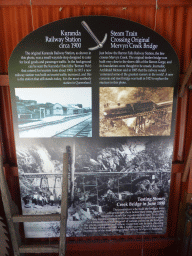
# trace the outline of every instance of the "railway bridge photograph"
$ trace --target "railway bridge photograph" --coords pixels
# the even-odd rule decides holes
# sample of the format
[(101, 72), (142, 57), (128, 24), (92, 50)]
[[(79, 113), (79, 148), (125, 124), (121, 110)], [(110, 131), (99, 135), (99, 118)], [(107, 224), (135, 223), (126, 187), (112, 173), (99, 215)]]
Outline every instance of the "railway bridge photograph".
[(102, 87), (100, 89), (100, 125), (99, 123), (101, 137), (113, 137), (120, 136), (118, 137), (131, 136), (169, 136), (171, 132), (172, 115), (173, 99), (173, 87)]

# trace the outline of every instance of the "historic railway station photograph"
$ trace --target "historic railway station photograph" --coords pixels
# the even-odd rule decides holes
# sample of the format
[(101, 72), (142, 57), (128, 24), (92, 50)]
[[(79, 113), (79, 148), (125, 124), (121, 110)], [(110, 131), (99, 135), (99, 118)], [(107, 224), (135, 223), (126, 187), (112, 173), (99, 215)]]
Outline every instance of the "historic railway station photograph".
[(102, 137), (112, 137), (117, 136), (121, 137), (128, 136), (169, 136), (171, 131), (172, 110), (173, 102), (173, 87), (101, 87), (99, 92), (100, 106), (100, 119), (99, 123), (100, 135)]
[(77, 87), (79, 88), (15, 88), (17, 115), (18, 129), (20, 138), (53, 137), (92, 137), (92, 101), (91, 88)]

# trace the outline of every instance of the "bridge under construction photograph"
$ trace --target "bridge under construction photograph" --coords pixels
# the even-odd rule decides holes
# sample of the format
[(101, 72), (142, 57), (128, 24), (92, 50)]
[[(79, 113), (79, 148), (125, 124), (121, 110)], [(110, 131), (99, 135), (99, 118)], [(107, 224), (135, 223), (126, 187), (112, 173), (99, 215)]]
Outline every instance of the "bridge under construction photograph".
[(169, 136), (171, 132), (172, 115), (173, 99), (173, 87), (100, 87), (99, 96), (99, 100), (100, 110), (99, 131), (100, 137), (110, 137), (143, 136)]
[(15, 88), (15, 101), (17, 112), (18, 133), (20, 138), (33, 138), (42, 137), (46, 138), (57, 137), (92, 137), (92, 91), (90, 87), (66, 88), (54, 88)]
[[(71, 156), (68, 173), (68, 206), (67, 237), (73, 237), (107, 235), (122, 235), (164, 233), (167, 213), (167, 206), (169, 191), (172, 156), (172, 140), (159, 137), (154, 142), (151, 138), (141, 137), (138, 139), (132, 138), (105, 138), (101, 141), (91, 138), (84, 138), (78, 139), (72, 143), (69, 139), (62, 140), (54, 139), (47, 140), (41, 139), (28, 139), (20, 142), (17, 148), (17, 153), (22, 210), (24, 215), (37, 214), (59, 214), (61, 210), (61, 194), (63, 159), (63, 152), (69, 152)], [(24, 224), (26, 237), (30, 238), (35, 237), (58, 237), (60, 232), (60, 227), (59, 222), (33, 223), (29, 222)], [(148, 212), (149, 216), (140, 220), (140, 216), (138, 211)], [(159, 209), (163, 215), (158, 217), (158, 221), (155, 220), (155, 214), (159, 214)], [(122, 215), (124, 210), (128, 211), (126, 216)], [(139, 223), (142, 225), (138, 228)]]

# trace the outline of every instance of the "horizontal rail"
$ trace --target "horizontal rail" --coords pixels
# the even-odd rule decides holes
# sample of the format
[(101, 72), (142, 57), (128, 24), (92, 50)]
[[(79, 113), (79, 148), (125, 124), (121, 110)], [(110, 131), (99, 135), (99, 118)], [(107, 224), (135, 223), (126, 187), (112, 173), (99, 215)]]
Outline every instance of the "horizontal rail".
[(59, 251), (59, 244), (46, 245), (42, 245), (36, 244), (38, 245), (33, 244), (35, 245), (23, 245), (19, 247), (19, 252), (22, 253), (58, 253)]
[(24, 174), (19, 174), (19, 176), (27, 176), (25, 177), (29, 176), (30, 178), (30, 176), (32, 177), (35, 176), (33, 177), (38, 176), (47, 176), (45, 177), (50, 176), (55, 176), (55, 177), (59, 176), (60, 177), (64, 175), (61, 173), (22, 173)]
[(73, 174), (78, 175), (91, 175), (106, 174), (110, 175), (113, 174), (123, 174), (121, 175), (125, 174), (123, 175), (127, 174), (125, 175), (130, 174), (139, 174), (137, 173), (142, 174), (146, 174), (146, 175), (151, 173), (155, 174), (164, 173), (170, 173), (166, 171), (158, 171), (144, 172), (145, 171), (141, 172), (104, 172), (100, 171), (102, 172), (76, 172)]
[(16, 223), (17, 222), (39, 222), (56, 221), (60, 221), (61, 219), (61, 215), (59, 214), (47, 214), (45, 215), (15, 215), (11, 218), (14, 220), (12, 221)]

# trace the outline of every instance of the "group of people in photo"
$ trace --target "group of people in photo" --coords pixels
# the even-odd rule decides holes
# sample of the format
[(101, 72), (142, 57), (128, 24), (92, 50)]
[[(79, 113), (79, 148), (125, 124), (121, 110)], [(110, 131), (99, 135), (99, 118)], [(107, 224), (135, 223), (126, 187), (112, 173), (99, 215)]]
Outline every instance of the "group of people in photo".
[(36, 192), (32, 195), (27, 194), (22, 198), (25, 206), (27, 209), (27, 207), (31, 207), (31, 204), (42, 206), (48, 205), (52, 206), (54, 205), (58, 205), (59, 208), (61, 205), (61, 196), (60, 194), (57, 198), (53, 193), (50, 193), (48, 196), (46, 193), (40, 192)]

